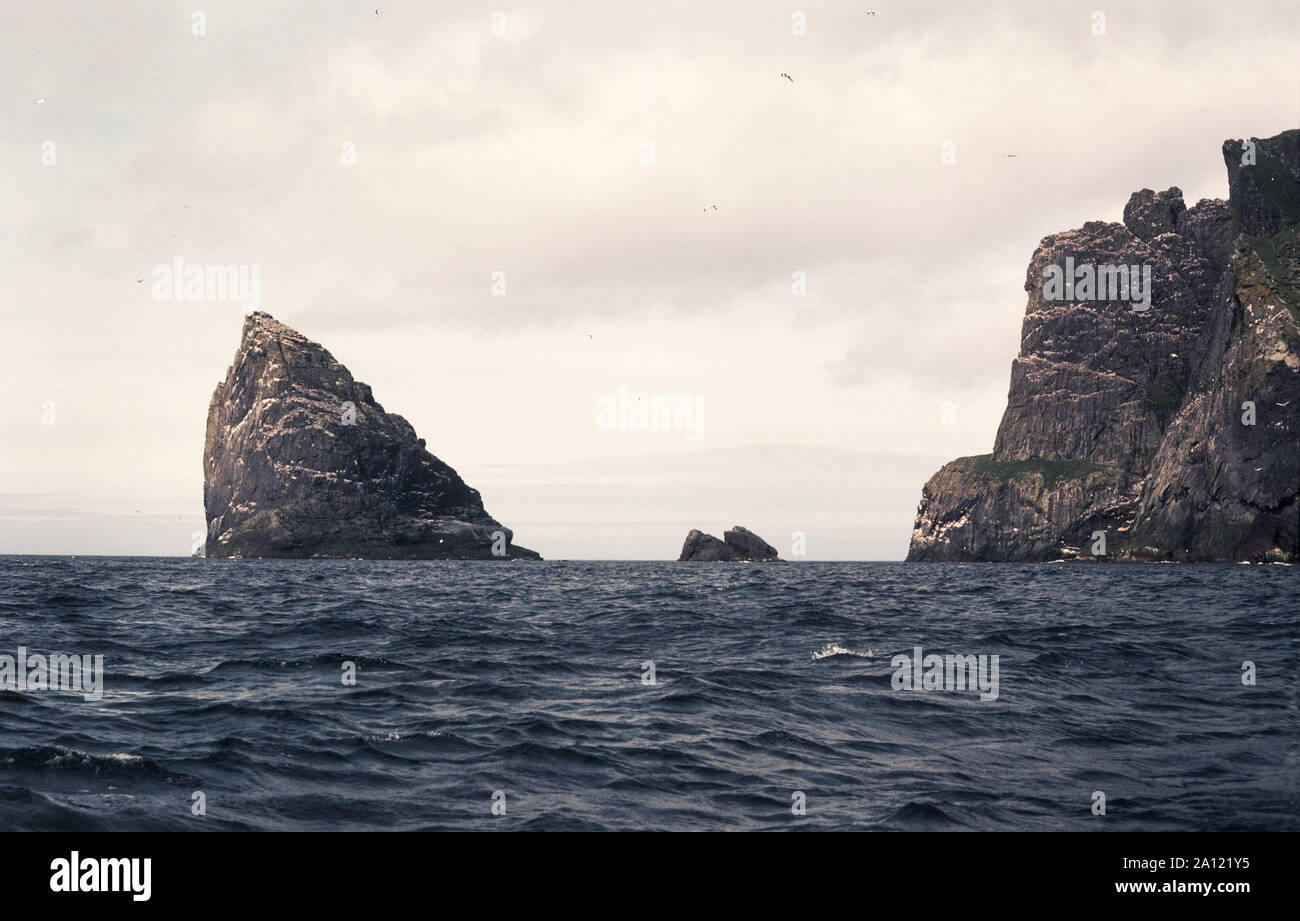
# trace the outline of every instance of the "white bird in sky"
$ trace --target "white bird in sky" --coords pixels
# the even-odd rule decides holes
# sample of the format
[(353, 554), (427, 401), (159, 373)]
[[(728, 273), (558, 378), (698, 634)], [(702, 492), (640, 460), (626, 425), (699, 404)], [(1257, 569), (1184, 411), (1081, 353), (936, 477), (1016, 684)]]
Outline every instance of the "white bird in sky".
[(46, 99), (44, 97), (37, 99), (35, 102), (36, 105), (46, 104)]
[(702, 213), (707, 212), (710, 208), (715, 211), (719, 210), (716, 204), (711, 203), (702, 208)]

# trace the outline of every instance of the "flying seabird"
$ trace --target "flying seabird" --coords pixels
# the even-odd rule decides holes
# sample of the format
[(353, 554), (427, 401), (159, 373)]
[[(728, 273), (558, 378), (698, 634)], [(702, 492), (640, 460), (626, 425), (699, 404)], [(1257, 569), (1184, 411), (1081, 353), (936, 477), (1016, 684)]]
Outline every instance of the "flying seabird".
[(792, 77), (787, 73), (781, 73), (780, 76), (790, 81), (790, 82), (794, 82)]
[(39, 105), (44, 104), (46, 103), (46, 99), (43, 97), (36, 100), (34, 104)]
[(702, 213), (707, 211), (711, 208), (716, 211), (718, 210), (716, 204), (711, 203), (702, 209)]

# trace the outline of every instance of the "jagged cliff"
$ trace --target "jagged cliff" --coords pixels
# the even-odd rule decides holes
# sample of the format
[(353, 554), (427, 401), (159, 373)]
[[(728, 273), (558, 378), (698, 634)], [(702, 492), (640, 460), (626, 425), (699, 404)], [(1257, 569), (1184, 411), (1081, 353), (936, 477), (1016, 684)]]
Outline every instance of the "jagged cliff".
[(512, 544), (513, 533), (487, 514), (477, 491), (466, 485), (453, 469), (429, 453), (405, 418), (385, 412), (366, 384), (358, 382), (326, 349), (259, 310), (246, 317), (240, 343), (225, 380), (217, 386), (209, 407), (204, 456), (204, 498), (208, 529), (206, 553), (209, 557), (351, 557), (413, 559), (465, 559), (540, 558), (534, 552)]
[[(1107, 559), (1295, 561), (1300, 512), (1300, 230), (1300, 130), (1267, 139), (1223, 143), (1229, 179), (1229, 201), (1207, 200), (1187, 209), (1178, 189), (1136, 192), (1125, 207), (1123, 224), (1095, 222), (1044, 239), (1030, 262), (1025, 287), (1029, 295), (1019, 355), (1013, 361), (1008, 402), (991, 455), (956, 459), (924, 485), (907, 559), (919, 561), (1092, 559), (1093, 533), (1105, 533)], [(1112, 282), (1098, 300), (1100, 271), (1085, 292), (1052, 289), (1048, 280), (1074, 266), (1150, 267), (1146, 304)]]

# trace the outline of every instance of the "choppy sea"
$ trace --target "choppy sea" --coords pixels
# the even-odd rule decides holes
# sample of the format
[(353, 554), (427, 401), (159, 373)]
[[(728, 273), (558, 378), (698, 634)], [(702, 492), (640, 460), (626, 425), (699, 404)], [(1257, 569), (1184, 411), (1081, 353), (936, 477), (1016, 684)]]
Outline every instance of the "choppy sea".
[[(1300, 569), (1282, 566), (1194, 565), (564, 562), (522, 563), (15, 557), (0, 557), (0, 830), (431, 829), (1300, 830), (1297, 753), (1300, 748)], [(898, 656), (971, 656), (998, 657), (996, 697), (972, 687), (903, 687)], [(21, 654), (103, 656), (100, 692), (16, 687)]]

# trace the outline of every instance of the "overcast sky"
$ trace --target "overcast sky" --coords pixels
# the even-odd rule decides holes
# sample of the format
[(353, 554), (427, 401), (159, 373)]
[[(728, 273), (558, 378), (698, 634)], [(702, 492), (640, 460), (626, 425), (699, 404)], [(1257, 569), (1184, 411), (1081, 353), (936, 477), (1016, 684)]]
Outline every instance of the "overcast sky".
[[(1227, 196), (1220, 142), (1300, 126), (1300, 3), (1278, 2), (891, 3), (757, 2), (545, 2), (462, 2), (66, 3), (6, 3), (0, 35), (0, 428), (0, 552), (186, 555), (202, 519), (202, 454), (207, 403), (239, 343), (243, 302), (155, 300), (152, 273), (157, 264), (243, 264), (260, 267), (259, 306), (324, 345), (484, 496), (486, 509), (547, 558), (675, 558), (688, 529), (748, 525), (789, 557), (793, 531), (805, 532), (808, 559), (902, 559), (923, 482), (947, 459), (990, 451), (1018, 346), (1027, 262), (1041, 237), (1092, 220), (1118, 220), (1132, 190), (1181, 186), (1188, 200)], [(700, 402), (699, 434), (601, 429), (597, 402), (622, 388), (631, 395), (681, 394)]]

